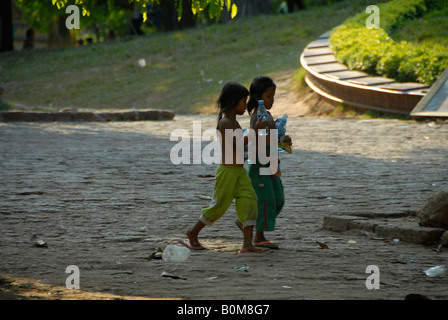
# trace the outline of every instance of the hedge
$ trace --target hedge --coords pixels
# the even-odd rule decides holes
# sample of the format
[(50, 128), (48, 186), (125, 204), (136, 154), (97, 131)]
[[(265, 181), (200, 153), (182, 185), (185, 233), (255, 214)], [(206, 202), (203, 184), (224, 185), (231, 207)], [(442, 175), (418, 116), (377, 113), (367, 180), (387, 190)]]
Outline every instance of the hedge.
[(434, 0), (395, 0), (379, 5), (380, 13), (380, 29), (368, 29), (365, 25), (365, 21), (370, 14), (363, 12), (346, 20), (342, 26), (335, 28), (330, 36), (330, 44), (340, 62), (346, 65), (351, 69), (363, 71), (372, 75), (381, 76), (392, 78), (400, 82), (417, 82), (431, 85), (442, 73), (448, 66), (448, 54), (446, 48), (437, 44), (425, 44), (417, 45), (403, 41), (399, 42), (394, 41), (389, 35), (393, 30), (398, 29), (409, 19), (420, 17), (428, 11), (434, 4)]

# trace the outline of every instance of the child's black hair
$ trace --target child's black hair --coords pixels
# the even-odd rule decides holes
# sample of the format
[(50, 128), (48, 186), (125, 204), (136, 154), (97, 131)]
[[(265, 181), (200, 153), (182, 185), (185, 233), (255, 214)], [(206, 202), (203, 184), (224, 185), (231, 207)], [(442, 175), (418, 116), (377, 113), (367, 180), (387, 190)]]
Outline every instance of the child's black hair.
[(249, 92), (247, 88), (240, 84), (235, 82), (229, 82), (225, 84), (219, 97), (217, 103), (219, 111), (218, 119), (218, 123), (222, 118), (223, 114), (233, 109), (238, 105), (239, 101), (243, 98), (247, 98), (249, 96)]
[(250, 115), (254, 109), (258, 106), (258, 100), (260, 100), (262, 95), (265, 91), (271, 87), (276, 87), (276, 85), (272, 79), (268, 77), (264, 76), (259, 76), (255, 78), (254, 78), (250, 86), (250, 97), (247, 105), (247, 109)]

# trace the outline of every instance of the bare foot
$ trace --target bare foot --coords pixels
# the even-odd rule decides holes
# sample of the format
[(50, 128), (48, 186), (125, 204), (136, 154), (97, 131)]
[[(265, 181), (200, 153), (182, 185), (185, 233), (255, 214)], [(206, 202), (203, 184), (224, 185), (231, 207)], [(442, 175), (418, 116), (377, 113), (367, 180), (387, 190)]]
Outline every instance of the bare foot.
[(260, 243), (267, 242), (269, 241), (265, 238), (264, 233), (265, 232), (258, 231), (255, 233), (254, 242), (255, 243)]
[(261, 241), (259, 242), (254, 242), (254, 245), (257, 247), (262, 247), (274, 249), (279, 249), (279, 245), (271, 241)]
[(261, 249), (257, 248), (253, 246), (245, 247), (243, 246), (241, 250), (239, 250), (238, 254), (247, 253), (261, 253), (264, 251)]
[(197, 234), (192, 233), (189, 229), (186, 233), (186, 235), (188, 239), (190, 244), (188, 247), (193, 250), (204, 250), (205, 248), (200, 243), (197, 237)]

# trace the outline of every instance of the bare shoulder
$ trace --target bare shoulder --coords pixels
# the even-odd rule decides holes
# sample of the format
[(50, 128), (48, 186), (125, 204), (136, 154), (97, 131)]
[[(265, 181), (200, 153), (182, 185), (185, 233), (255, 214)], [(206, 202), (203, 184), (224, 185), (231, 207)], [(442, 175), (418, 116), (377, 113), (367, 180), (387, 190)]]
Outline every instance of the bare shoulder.
[(226, 117), (223, 117), (219, 122), (218, 126), (218, 130), (223, 131), (227, 129), (234, 129), (236, 128), (235, 123), (234, 121)]

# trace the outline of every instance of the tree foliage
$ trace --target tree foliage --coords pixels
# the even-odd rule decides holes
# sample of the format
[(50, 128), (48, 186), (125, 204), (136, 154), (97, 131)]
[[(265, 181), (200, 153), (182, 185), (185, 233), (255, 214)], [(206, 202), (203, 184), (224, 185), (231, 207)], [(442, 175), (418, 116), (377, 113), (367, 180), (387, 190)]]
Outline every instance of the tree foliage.
[[(197, 16), (201, 16), (206, 11), (208, 12), (209, 18), (218, 20), (225, 6), (231, 14), (232, 18), (236, 16), (237, 12), (237, 8), (232, 0), (190, 0), (192, 13)], [(66, 7), (67, 5), (74, 4), (82, 7), (83, 16), (90, 16), (93, 9), (98, 1), (96, 0), (51, 0), (53, 5), (60, 9)], [(128, 0), (131, 5), (133, 4), (135, 8), (140, 8), (145, 21), (147, 12), (146, 8), (148, 3), (157, 5), (160, 0)], [(182, 2), (187, 0), (174, 0), (178, 13), (178, 19), (180, 20), (182, 16)], [(109, 9), (113, 9), (115, 1), (109, 0), (107, 2)], [(18, 0), (21, 2), (28, 1), (26, 0)], [(33, 2), (32, 0), (27, 2)]]
[(172, 1), (170, 5), (177, 13), (177, 22), (184, 18), (183, 11), (191, 6), (191, 13), (198, 17), (204, 17), (208, 20), (213, 20), (218, 21), (223, 10), (227, 10), (233, 19), (237, 13), (237, 7), (233, 0), (127, 0), (14, 0), (17, 5), (23, 10), (24, 17), (30, 27), (38, 29), (42, 32), (51, 33), (53, 32), (58, 21), (67, 17), (65, 10), (69, 5), (74, 5), (78, 6), (82, 15), (82, 26), (94, 26), (102, 30), (117, 30), (128, 24), (132, 17), (132, 13), (136, 10), (140, 10), (144, 23), (148, 18), (148, 10), (150, 6), (155, 7), (162, 7), (166, 8), (166, 4)]

